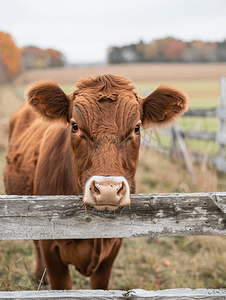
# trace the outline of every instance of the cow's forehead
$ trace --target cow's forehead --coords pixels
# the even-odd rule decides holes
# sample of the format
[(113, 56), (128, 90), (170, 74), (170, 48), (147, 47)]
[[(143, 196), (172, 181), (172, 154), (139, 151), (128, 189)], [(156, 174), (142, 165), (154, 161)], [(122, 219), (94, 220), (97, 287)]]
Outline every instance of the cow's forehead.
[(73, 108), (75, 121), (77, 116), (87, 124), (85, 126), (90, 128), (91, 133), (92, 132), (103, 126), (106, 128), (111, 128), (115, 127), (121, 130), (126, 130), (129, 125), (134, 122), (139, 118), (139, 101), (136, 93), (132, 91), (127, 91), (116, 94), (115, 93), (106, 95), (100, 93), (96, 94), (82, 92), (81, 94), (77, 94), (73, 102), (74, 110)]
[(113, 117), (113, 112), (117, 113), (119, 111), (123, 111), (126, 115), (126, 111), (130, 108), (139, 106), (139, 101), (136, 93), (127, 91), (126, 92), (122, 92), (118, 94), (113, 93), (108, 95), (99, 93), (98, 94), (86, 93), (77, 94), (72, 104), (79, 109), (81, 113), (86, 115), (89, 114), (93, 114), (98, 113), (98, 115), (103, 114), (109, 114), (110, 113)]

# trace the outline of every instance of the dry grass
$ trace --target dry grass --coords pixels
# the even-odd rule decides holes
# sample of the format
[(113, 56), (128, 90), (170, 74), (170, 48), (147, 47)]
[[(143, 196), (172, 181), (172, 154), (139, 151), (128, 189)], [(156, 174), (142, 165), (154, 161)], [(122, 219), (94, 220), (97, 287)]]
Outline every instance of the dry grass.
[(164, 156), (150, 149), (142, 148), (140, 154), (138, 169), (136, 174), (137, 184), (137, 193), (149, 193), (154, 192), (159, 193), (163, 192), (172, 193), (176, 192), (180, 193), (189, 192), (218, 192), (226, 190), (226, 179), (224, 175), (220, 177), (215, 169), (211, 166), (207, 166), (205, 159), (202, 164), (194, 164), (194, 170), (197, 180), (197, 187), (194, 186), (188, 171), (184, 163), (183, 159), (180, 159), (175, 162), (172, 162), (169, 157)]
[[(226, 288), (226, 254), (225, 250), (226, 244), (226, 239), (223, 237), (180, 237), (176, 238), (156, 238), (152, 240), (146, 238), (124, 239), (120, 252), (116, 259), (112, 272), (109, 288), (126, 290), (134, 288), (141, 288), (151, 290), (171, 288)], [(0, 290), (32, 290), (37, 289), (33, 281), (35, 263), (34, 248), (31, 241), (1, 241), (0, 246)], [(79, 274), (72, 265), (70, 271), (73, 283), (73, 289), (89, 289), (89, 279)], [(40, 288), (51, 288), (49, 286)]]

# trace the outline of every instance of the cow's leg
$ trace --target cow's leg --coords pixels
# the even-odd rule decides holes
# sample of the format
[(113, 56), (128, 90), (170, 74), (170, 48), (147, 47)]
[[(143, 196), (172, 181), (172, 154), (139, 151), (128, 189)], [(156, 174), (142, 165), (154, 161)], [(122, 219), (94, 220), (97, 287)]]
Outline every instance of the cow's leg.
[(115, 243), (113, 248), (109, 256), (103, 261), (102, 261), (100, 265), (93, 275), (90, 278), (91, 288), (94, 289), (102, 289), (107, 290), (108, 288), (108, 284), (110, 276), (113, 263), (119, 251), (122, 241), (122, 239), (117, 239), (116, 243)]
[(56, 290), (62, 290), (66, 289), (68, 290), (72, 288), (72, 283), (67, 265), (64, 264), (61, 258), (58, 245), (56, 244), (54, 240), (52, 241), (44, 240), (46, 241), (40, 241), (41, 243), (41, 248), (44, 261), (46, 267), (51, 287), (51, 289)]
[[(38, 285), (39, 284), (43, 274), (45, 268), (42, 257), (41, 252), (40, 245), (38, 240), (34, 240), (33, 243), (34, 241), (36, 256), (36, 264), (35, 277), (35, 281)], [(42, 284), (45, 285), (47, 285), (47, 283), (46, 276)]]

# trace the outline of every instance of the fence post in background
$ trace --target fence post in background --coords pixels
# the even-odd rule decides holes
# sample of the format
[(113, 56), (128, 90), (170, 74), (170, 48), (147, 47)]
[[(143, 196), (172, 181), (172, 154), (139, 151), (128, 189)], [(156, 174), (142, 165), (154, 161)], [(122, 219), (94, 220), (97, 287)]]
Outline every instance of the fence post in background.
[[(226, 82), (225, 77), (221, 77), (220, 80), (220, 103), (219, 107), (220, 109), (224, 109), (226, 106), (225, 100), (226, 94)], [(225, 145), (223, 144), (219, 144), (219, 155), (223, 158), (225, 158)], [(225, 133), (225, 120), (223, 119), (221, 119), (219, 120), (220, 124), (220, 131), (223, 133)]]
[[(185, 161), (185, 163), (189, 172), (193, 183), (196, 188), (197, 186), (197, 181), (193, 167), (193, 165), (188, 152), (183, 138), (179, 129), (179, 128), (178, 124), (174, 123), (172, 126), (172, 130), (170, 131), (173, 131), (176, 138), (177, 139), (182, 153)], [(176, 141), (175, 142), (176, 144)]]
[(178, 152), (176, 140), (176, 134), (173, 126), (171, 126), (170, 129), (170, 156), (171, 160), (175, 161), (178, 157)]
[[(151, 139), (151, 132), (146, 130), (145, 129), (141, 140), (141, 147), (144, 146), (148, 147), (149, 145), (150, 147)], [(150, 89), (146, 87), (144, 87), (143, 90), (143, 96), (144, 98), (148, 96), (150, 93)]]
[(226, 136), (226, 127), (225, 114), (224, 112), (226, 108), (226, 81), (225, 77), (220, 77), (220, 99), (219, 107), (217, 111), (217, 116), (219, 119), (219, 128), (216, 137), (216, 141), (218, 142), (219, 146), (219, 151), (218, 155), (215, 160), (215, 165), (220, 174), (224, 174), (221, 172), (225, 172), (226, 168), (225, 152)]

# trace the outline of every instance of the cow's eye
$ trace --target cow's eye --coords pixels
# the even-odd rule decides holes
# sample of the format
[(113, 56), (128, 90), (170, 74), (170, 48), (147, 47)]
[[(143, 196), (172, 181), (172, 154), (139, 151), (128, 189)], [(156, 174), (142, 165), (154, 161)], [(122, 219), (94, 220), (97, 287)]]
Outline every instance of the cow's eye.
[(78, 127), (77, 123), (72, 123), (72, 128), (73, 132), (76, 132), (78, 129)]
[(136, 125), (134, 130), (136, 134), (137, 133), (140, 131), (140, 125)]

